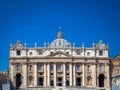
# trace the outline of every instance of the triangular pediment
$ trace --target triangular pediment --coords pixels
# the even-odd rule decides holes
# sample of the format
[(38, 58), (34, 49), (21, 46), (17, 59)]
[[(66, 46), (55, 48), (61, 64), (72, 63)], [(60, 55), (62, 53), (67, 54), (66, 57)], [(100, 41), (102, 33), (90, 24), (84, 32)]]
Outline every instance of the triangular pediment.
[(18, 39), (15, 45), (16, 46), (11, 46), (11, 49), (20, 49), (18, 50), (23, 49), (25, 48), (24, 44), (23, 46), (19, 40)]
[(61, 51), (56, 51), (58, 52), (55, 52), (47, 56), (54, 57), (71, 57), (71, 55)]

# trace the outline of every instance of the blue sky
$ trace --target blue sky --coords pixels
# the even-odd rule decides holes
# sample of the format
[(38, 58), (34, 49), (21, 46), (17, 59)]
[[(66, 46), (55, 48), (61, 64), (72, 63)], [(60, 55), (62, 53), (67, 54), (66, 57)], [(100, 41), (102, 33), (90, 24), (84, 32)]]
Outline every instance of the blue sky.
[(43, 46), (44, 41), (45, 42), (50, 42), (54, 40), (58, 31), (59, 26), (63, 27), (62, 28), (62, 31), (65, 39), (72, 43), (75, 42), (77, 46), (82, 46), (80, 45), (84, 42), (86, 47), (91, 47), (93, 42), (98, 43), (99, 40), (103, 40), (107, 45), (108, 42), (110, 49), (110, 56), (113, 57), (120, 53), (120, 38), (119, 40), (120, 32), (120, 1), (118, 0), (65, 0), (1, 0), (0, 3), (0, 57), (0, 70), (3, 70), (8, 69), (9, 65), (9, 49), (10, 43), (15, 44), (17, 39), (24, 43), (26, 42), (28, 47), (30, 47), (34, 46), (34, 42), (37, 42), (38, 46)]

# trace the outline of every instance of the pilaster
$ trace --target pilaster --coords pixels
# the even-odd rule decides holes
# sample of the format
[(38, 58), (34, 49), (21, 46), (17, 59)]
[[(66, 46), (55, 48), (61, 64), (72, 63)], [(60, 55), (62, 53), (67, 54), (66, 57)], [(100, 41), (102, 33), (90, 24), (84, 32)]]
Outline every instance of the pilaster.
[(85, 64), (83, 62), (83, 69), (82, 67), (83, 71), (83, 76), (82, 83), (83, 81), (83, 86), (85, 86)]
[(47, 85), (49, 88), (50, 84), (50, 64), (48, 62), (47, 67)]
[(34, 86), (37, 86), (38, 79), (37, 81), (38, 77), (37, 72), (38, 72), (37, 68), (37, 64), (35, 64), (34, 69)]
[(66, 70), (65, 63), (63, 63), (63, 76), (64, 74), (63, 78), (64, 76), (63, 81), (63, 86), (66, 86)]
[(75, 63), (73, 65), (73, 75), (74, 81), (73, 79), (74, 83), (74, 86), (76, 86), (76, 74)]
[(96, 64), (93, 64), (93, 66), (92, 71), (93, 69), (92, 74), (92, 79), (93, 77), (92, 82), (93, 86), (97, 87), (96, 86), (97, 80), (97, 73), (96, 68)]
[(54, 65), (54, 87), (56, 87), (56, 62)]
[(106, 72), (107, 76), (106, 80), (107, 84), (106, 82), (106, 87), (110, 87), (110, 70), (109, 65), (110, 64), (106, 63), (106, 70), (104, 70), (108, 72)]
[(15, 83), (14, 74), (15, 76), (14, 72), (15, 68), (14, 70), (15, 66), (13, 63), (11, 66), (10, 64), (10, 69), (11, 67), (10, 72), (11, 82), (12, 80), (14, 87), (15, 85)]
[(27, 78), (28, 74), (27, 70), (28, 72), (27, 68), (28, 66), (26, 62), (24, 65), (24, 79), (23, 77), (24, 81), (24, 86), (26, 89), (27, 85), (27, 80), (28, 82)]
[(46, 75), (47, 77), (46, 72), (46, 63), (44, 63), (44, 87), (46, 87)]
[(73, 82), (72, 75), (72, 62), (70, 65), (70, 86), (72, 86), (72, 80)]

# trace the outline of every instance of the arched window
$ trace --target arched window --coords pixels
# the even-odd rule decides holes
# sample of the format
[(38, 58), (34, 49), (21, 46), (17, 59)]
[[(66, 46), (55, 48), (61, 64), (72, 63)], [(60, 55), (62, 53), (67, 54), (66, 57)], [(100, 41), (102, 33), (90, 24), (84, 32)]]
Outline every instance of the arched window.
[(16, 75), (16, 87), (19, 88), (21, 86), (22, 82), (23, 79), (21, 74), (19, 73), (17, 74)]

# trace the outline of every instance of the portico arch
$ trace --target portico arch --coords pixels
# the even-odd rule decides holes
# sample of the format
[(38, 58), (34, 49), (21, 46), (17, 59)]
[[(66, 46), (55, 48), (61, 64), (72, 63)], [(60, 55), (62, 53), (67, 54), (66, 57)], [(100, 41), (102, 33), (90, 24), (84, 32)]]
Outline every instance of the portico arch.
[(81, 86), (81, 77), (77, 77), (76, 80), (76, 86)]
[(104, 87), (104, 78), (105, 78), (104, 74), (100, 74), (99, 77), (99, 87)]
[(22, 76), (19, 72), (17, 75), (16, 73), (16, 87), (19, 88), (21, 86), (22, 82)]

